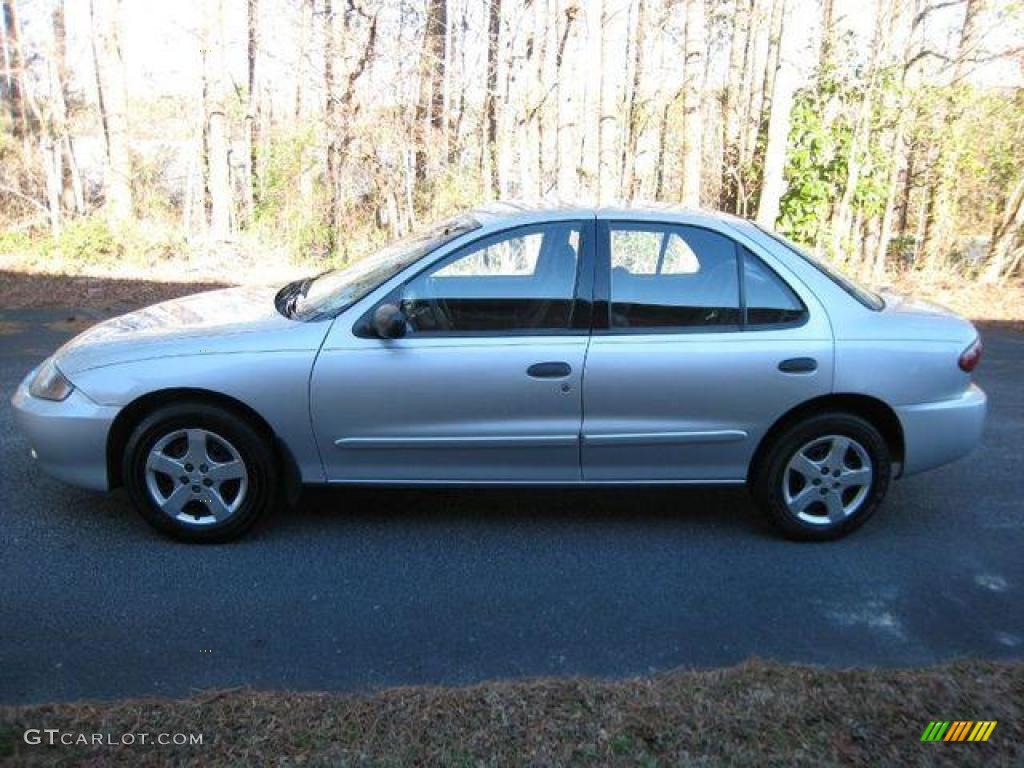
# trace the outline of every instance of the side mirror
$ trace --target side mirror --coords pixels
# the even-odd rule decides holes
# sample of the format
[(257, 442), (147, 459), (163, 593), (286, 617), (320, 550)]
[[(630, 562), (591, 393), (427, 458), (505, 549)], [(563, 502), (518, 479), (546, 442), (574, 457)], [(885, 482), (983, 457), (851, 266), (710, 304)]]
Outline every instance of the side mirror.
[(398, 306), (394, 304), (387, 303), (379, 306), (373, 313), (372, 328), (379, 337), (386, 339), (395, 339), (403, 337), (406, 332), (406, 316)]

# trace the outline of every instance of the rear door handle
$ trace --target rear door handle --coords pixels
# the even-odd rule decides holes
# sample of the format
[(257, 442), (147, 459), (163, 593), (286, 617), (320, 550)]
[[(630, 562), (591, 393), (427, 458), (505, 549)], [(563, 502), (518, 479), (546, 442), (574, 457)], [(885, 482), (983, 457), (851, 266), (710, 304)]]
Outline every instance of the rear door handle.
[(814, 358), (806, 357), (798, 357), (784, 360), (779, 363), (778, 367), (780, 371), (788, 373), (808, 373), (817, 370), (817, 362)]
[(572, 370), (570, 364), (563, 362), (543, 362), (533, 364), (527, 369), (527, 373), (530, 377), (539, 378), (563, 378), (569, 376)]

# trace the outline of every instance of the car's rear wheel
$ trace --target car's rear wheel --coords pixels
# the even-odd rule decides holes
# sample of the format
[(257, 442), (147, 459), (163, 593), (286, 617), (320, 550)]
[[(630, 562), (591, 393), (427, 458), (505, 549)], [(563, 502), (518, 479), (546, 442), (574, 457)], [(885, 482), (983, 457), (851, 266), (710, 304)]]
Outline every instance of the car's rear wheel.
[(828, 540), (838, 538), (858, 528), (876, 511), (887, 491), (891, 474), (891, 459), (887, 444), (877, 429), (867, 421), (853, 414), (827, 413), (814, 416), (796, 424), (777, 437), (769, 447), (753, 481), (752, 489), (756, 500), (771, 522), (789, 537), (804, 540)]
[(151, 413), (137, 425), (128, 441), (124, 457), (123, 476), (130, 497), (144, 519), (163, 533), (190, 542), (224, 542), (238, 537), (272, 506), (277, 492), (277, 468), (269, 441), (247, 421), (227, 410), (201, 402), (166, 405)]

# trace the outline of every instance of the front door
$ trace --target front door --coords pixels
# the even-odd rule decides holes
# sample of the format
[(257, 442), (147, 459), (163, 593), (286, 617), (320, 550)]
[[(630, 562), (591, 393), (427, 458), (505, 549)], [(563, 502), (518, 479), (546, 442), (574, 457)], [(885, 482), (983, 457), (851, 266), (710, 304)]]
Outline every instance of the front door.
[(592, 247), (593, 222), (564, 221), (513, 229), (486, 236), (441, 259), (406, 282), (382, 302), (399, 304), (407, 321), (405, 337), (388, 341), (336, 321), (317, 361), (311, 384), (311, 407), (314, 427), (329, 480), (343, 482), (570, 482), (580, 480), (579, 437), (582, 416), (581, 383), (589, 330), (589, 302), (577, 299), (577, 286), (585, 272), (583, 250)]
[(822, 306), (805, 290), (802, 297), (761, 258), (720, 231), (694, 226), (613, 220), (599, 225), (602, 257), (598, 262), (598, 300), (607, 299), (607, 318), (596, 320), (585, 373), (582, 460), (585, 481), (743, 481), (755, 447), (772, 423), (794, 405), (832, 390), (832, 334)]

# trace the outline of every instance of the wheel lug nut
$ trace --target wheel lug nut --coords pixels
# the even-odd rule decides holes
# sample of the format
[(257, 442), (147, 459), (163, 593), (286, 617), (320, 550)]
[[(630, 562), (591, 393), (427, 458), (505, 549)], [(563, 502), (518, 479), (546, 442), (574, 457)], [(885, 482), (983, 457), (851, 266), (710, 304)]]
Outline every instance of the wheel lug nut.
[(193, 485), (192, 488), (193, 493), (198, 493), (201, 491), (201, 487), (198, 485)]
[(205, 486), (209, 487), (213, 485), (213, 481), (209, 478), (204, 478), (203, 483)]
[(830, 471), (828, 467), (822, 467), (821, 469), (821, 473), (824, 475), (829, 473), (829, 471)]
[(841, 473), (839, 469), (837, 469), (833, 471), (832, 475), (837, 478), (839, 477)]
[(812, 481), (813, 485), (817, 486), (821, 484), (821, 480), (819, 479), (815, 479)]
[(189, 482), (189, 478), (185, 476), (181, 476), (180, 478), (180, 482), (187, 485)]
[(206, 473), (208, 470), (208, 466), (205, 464), (201, 464), (199, 468), (201, 473)]
[(828, 493), (828, 489), (823, 487), (820, 490), (820, 494), (823, 496), (827, 494)]
[(186, 473), (187, 472), (192, 472), (194, 468), (192, 464), (188, 463), (185, 466)]

